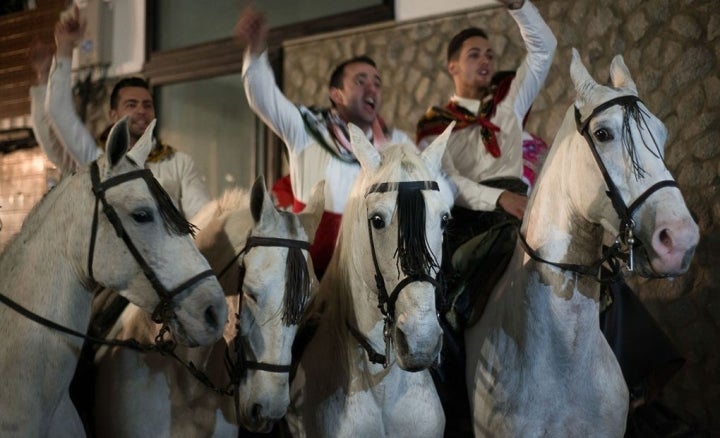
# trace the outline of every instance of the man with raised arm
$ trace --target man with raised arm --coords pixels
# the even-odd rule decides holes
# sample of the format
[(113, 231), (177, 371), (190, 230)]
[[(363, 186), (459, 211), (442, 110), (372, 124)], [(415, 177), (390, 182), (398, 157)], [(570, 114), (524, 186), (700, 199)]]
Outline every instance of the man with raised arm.
[[(104, 152), (75, 111), (72, 98), (71, 65), (73, 47), (81, 40), (86, 24), (80, 19), (77, 5), (62, 13), (55, 29), (56, 51), (47, 81), (46, 93), (39, 87), (31, 89), (32, 115), (36, 133), (41, 133), (38, 139), (49, 158), (63, 174), (72, 171), (75, 165), (88, 163), (98, 158)], [(154, 147), (146, 164), (186, 218), (192, 218), (210, 199), (206, 186), (200, 177), (190, 156), (160, 142), (156, 137)], [(127, 115), (131, 146), (135, 144), (155, 116), (154, 102), (147, 82), (138, 76), (120, 79), (111, 92), (109, 117), (112, 124)], [(43, 65), (40, 59), (30, 60), (38, 73), (39, 82), (43, 79), (41, 72)], [(44, 107), (38, 102), (45, 98)]]
[(288, 153), (295, 212), (301, 211), (307, 201), (316, 182), (325, 179), (325, 213), (310, 251), (316, 271), (320, 277), (327, 266), (334, 249), (340, 221), (351, 188), (360, 170), (348, 138), (347, 123), (353, 123), (366, 132), (369, 139), (379, 150), (386, 142), (397, 143), (412, 142), (404, 132), (386, 127), (378, 114), (382, 99), (382, 82), (374, 61), (366, 56), (359, 56), (345, 61), (338, 65), (331, 75), (328, 89), (331, 107), (326, 109), (309, 108), (294, 104), (285, 97), (276, 84), (268, 59), (266, 43), (268, 27), (263, 15), (250, 5), (242, 14), (233, 32), (237, 39), (246, 46), (242, 73), (247, 99), (251, 108), (285, 143)]
[(464, 422), (470, 414), (465, 391), (463, 328), (480, 314), (492, 286), (504, 269), (512, 254), (517, 228), (523, 217), (527, 203), (527, 186), (521, 179), (523, 172), (522, 142), (523, 134), (523, 120), (540, 90), (550, 69), (557, 44), (555, 37), (534, 6), (527, 0), (500, 0), (519, 27), (527, 52), (506, 95), (501, 100), (495, 96), (490, 82), (496, 69), (495, 55), (487, 34), (481, 29), (472, 26), (457, 33), (447, 45), (447, 68), (454, 82), (454, 94), (444, 107), (430, 107), (418, 123), (416, 136), (420, 149), (428, 144), (452, 122), (456, 123), (443, 158), (443, 168), (457, 188), (457, 195), (447, 233), (443, 259), (443, 270), (446, 275), (452, 308), (444, 315), (456, 334), (446, 328), (444, 349), (446, 356), (442, 369), (435, 377), (447, 417), (448, 433), (454, 436), (472, 435), (470, 425)]

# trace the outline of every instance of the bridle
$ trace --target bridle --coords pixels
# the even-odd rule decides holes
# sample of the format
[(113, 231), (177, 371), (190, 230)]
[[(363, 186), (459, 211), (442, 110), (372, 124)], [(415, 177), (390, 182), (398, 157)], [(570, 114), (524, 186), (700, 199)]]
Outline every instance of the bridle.
[(238, 312), (236, 316), (236, 333), (233, 343), (235, 351), (235, 361), (231, 357), (230, 348), (226, 349), (226, 367), (230, 380), (228, 387), (234, 389), (225, 391), (224, 394), (233, 396), (234, 400), (236, 418), (240, 421), (239, 385), (241, 380), (246, 376), (248, 370), (256, 370), (274, 373), (290, 373), (292, 369), (292, 364), (277, 364), (248, 360), (240, 334), (240, 311), (242, 303), (243, 287), (246, 270), (244, 262), (245, 255), (254, 247), (284, 247), (290, 250), (294, 248), (301, 250), (310, 251), (310, 242), (291, 239), (268, 237), (253, 236), (249, 234), (246, 240), (245, 245), (226, 265), (217, 275), (220, 279), (233, 265), (239, 258), (237, 295), (238, 303)]
[[(219, 279), (229, 270), (238, 259), (241, 261), (238, 266), (239, 274), (237, 291), (238, 301), (238, 309), (242, 308), (241, 307), (242, 291), (246, 271), (244, 263), (244, 257), (253, 247), (278, 247), (291, 249), (296, 248), (302, 250), (309, 251), (310, 247), (310, 243), (305, 241), (281, 238), (253, 236), (249, 235), (246, 240), (245, 246), (234, 256), (218, 274)], [(240, 338), (237, 334), (234, 340), (234, 345), (236, 353), (236, 361), (232, 361), (228, 360), (228, 371), (231, 377), (231, 380), (239, 383), (240, 379), (245, 376), (248, 370), (258, 370), (275, 373), (289, 373), (291, 369), (291, 364), (272, 364), (261, 362), (248, 360)], [(238, 310), (236, 328), (239, 333), (239, 326), (240, 314)]]
[[(350, 324), (346, 324), (351, 333), (366, 351), (371, 362), (377, 364), (382, 364), (384, 368), (388, 367), (392, 340), (391, 331), (395, 323), (395, 305), (401, 291), (409, 285), (415, 282), (427, 282), (431, 284), (437, 289), (440, 285), (437, 280), (425, 272), (416, 272), (406, 276), (394, 288), (391, 293), (387, 292), (386, 283), (379, 266), (374, 243), (372, 222), (372, 218), (368, 216), (368, 232), (370, 243), (371, 253), (375, 271), (375, 280), (378, 297), (378, 307), (383, 317), (384, 322), (383, 329), (383, 336), (385, 343), (385, 354), (380, 354), (373, 349), (366, 337), (357, 328)], [(391, 191), (415, 191), (428, 190), (439, 191), (439, 187), (436, 181), (405, 181), (407, 182), (384, 183), (375, 184), (369, 187), (365, 194), (365, 198), (372, 193), (385, 193)]]
[[(522, 233), (518, 231), (519, 240), (527, 254), (534, 260), (560, 268), (584, 275), (594, 276), (602, 283), (608, 283), (613, 282), (621, 277), (619, 258), (627, 253), (627, 267), (631, 273), (634, 269), (634, 248), (636, 243), (633, 232), (635, 223), (632, 217), (639, 207), (655, 192), (666, 187), (679, 187), (675, 180), (663, 180), (652, 185), (628, 206), (622, 198), (620, 192), (610, 176), (600, 156), (592, 136), (589, 131), (589, 125), (592, 119), (609, 108), (616, 105), (622, 106), (627, 112), (627, 107), (642, 102), (636, 95), (624, 95), (612, 99), (596, 107), (588, 117), (582, 121), (579, 109), (575, 106), (575, 117), (577, 130), (585, 139), (604, 179), (608, 189), (606, 193), (620, 220), (619, 233), (613, 245), (605, 249), (601, 258), (590, 265), (583, 265), (548, 261), (540, 256), (535, 250), (530, 247)], [(601, 277), (602, 267), (607, 261), (613, 274), (608, 280)]]
[[(158, 336), (161, 340), (165, 332), (169, 330), (167, 323), (175, 317), (173, 300), (176, 295), (203, 279), (214, 276), (213, 272), (209, 269), (201, 272), (182, 283), (170, 291), (163, 285), (130, 238), (113, 206), (107, 201), (105, 194), (108, 189), (136, 179), (143, 179), (150, 188), (154, 177), (149, 169), (139, 169), (100, 181), (98, 164), (95, 160), (90, 166), (92, 189), (96, 199), (94, 209), (89, 249), (88, 264), (88, 275), (93, 282), (97, 283), (93, 276), (93, 263), (99, 216), (98, 212), (100, 203), (102, 203), (104, 213), (108, 220), (113, 226), (118, 236), (122, 239), (158, 295), (160, 300), (152, 314), (152, 320), (156, 323), (163, 325)], [(164, 208), (175, 208), (171, 203)]]

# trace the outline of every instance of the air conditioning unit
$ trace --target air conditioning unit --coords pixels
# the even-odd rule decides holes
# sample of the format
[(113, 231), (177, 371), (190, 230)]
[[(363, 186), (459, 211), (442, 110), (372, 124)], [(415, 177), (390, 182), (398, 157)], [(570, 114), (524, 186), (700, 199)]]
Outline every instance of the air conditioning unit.
[(78, 49), (78, 67), (81, 68), (103, 66), (108, 66), (112, 61), (113, 12), (113, 7), (112, 0), (75, 0), (80, 10), (81, 19), (84, 18), (87, 24), (84, 37), (80, 43)]

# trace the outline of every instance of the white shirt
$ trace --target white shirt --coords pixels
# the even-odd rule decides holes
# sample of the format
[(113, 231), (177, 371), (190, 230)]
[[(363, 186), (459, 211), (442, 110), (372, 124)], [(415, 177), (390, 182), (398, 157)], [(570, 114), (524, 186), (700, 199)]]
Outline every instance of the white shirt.
[[(267, 56), (267, 51), (256, 57), (246, 50), (243, 65), (242, 75), (248, 102), (253, 111), (279, 136), (286, 145), (289, 155), (289, 163), (293, 194), (296, 199), (306, 204), (309, 200), (313, 186), (321, 180), (325, 179), (325, 211), (342, 214), (352, 187), (360, 171), (360, 164), (343, 161), (319, 144), (306, 129), (299, 108), (285, 97), (277, 86)], [(387, 140), (390, 143), (408, 143), (413, 144), (407, 134), (394, 128)], [(319, 129), (330, 145), (334, 143), (325, 125), (320, 125)]]
[[(31, 113), (35, 132), (38, 142), (49, 158), (63, 174), (71, 173), (77, 165), (83, 165), (95, 160), (104, 153), (75, 112), (71, 92), (71, 62), (69, 58), (55, 57), (46, 90), (42, 87), (32, 87), (30, 91), (31, 97)], [(191, 157), (176, 150), (173, 155), (159, 161), (146, 163), (146, 167), (150, 170), (186, 218), (192, 218), (210, 199), (207, 189), (199, 174)], [(43, 106), (39, 103), (44, 101), (44, 111)]]
[[(497, 107), (495, 115), (489, 120), (502, 130), (496, 134), (501, 153), (500, 157), (493, 157), (486, 149), (482, 140), (480, 125), (472, 126), (456, 131), (451, 134), (443, 160), (443, 168), (457, 188), (456, 205), (475, 210), (490, 211), (496, 208), (498, 198), (504, 190), (486, 186), (479, 183), (493, 179), (507, 177), (521, 178), (523, 174), (522, 149), (522, 120), (540, 91), (551, 66), (557, 43), (553, 34), (535, 7), (527, 0), (521, 9), (508, 11), (519, 26), (528, 53), (518, 69), (507, 96)], [(481, 102), (477, 100), (453, 96), (451, 99), (474, 114), (478, 112)], [(432, 142), (433, 136), (421, 141), (421, 147)]]

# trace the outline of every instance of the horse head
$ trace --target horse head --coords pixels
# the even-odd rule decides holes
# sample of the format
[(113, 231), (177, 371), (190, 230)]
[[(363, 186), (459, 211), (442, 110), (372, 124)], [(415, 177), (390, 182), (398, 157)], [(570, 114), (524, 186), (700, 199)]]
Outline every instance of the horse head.
[[(210, 271), (208, 263), (198, 250), (192, 239), (193, 228), (181, 215), (149, 170), (142, 168), (152, 148), (152, 134), (155, 124), (154, 120), (134, 147), (130, 150), (127, 120), (123, 119), (114, 126), (107, 141), (106, 154), (89, 168), (96, 198), (94, 227), (90, 240), (90, 254), (87, 268), (89, 280), (113, 289), (144, 310), (153, 314), (153, 319), (168, 325), (178, 341), (189, 346), (210, 344), (220, 338), (227, 316), (227, 309), (221, 287)], [(104, 214), (98, 214), (100, 203)]]
[(382, 319), (386, 365), (392, 345), (398, 365), (404, 370), (417, 371), (429, 367), (438, 356), (441, 346), (441, 331), (436, 312), (437, 275), (441, 261), (443, 233), (449, 217), (449, 196), (440, 193), (440, 186), (446, 188), (441, 179), (440, 167), (449, 131), (441, 136), (419, 155), (414, 145), (390, 145), (379, 153), (359, 128), (350, 125), (350, 133), (353, 150), (362, 168), (351, 195), (349, 206), (344, 216), (341, 234), (351, 233), (350, 255), (343, 261), (354, 274), (354, 282), (369, 288), (376, 294), (377, 305), (371, 306), (366, 315), (356, 314), (359, 327), (373, 327)]
[(299, 323), (309, 299), (314, 295), (317, 284), (308, 250), (324, 210), (324, 182), (317, 185), (305, 210), (298, 215), (276, 210), (261, 176), (253, 185), (250, 198), (250, 209), (253, 221), (238, 263), (241, 272), (238, 293), (241, 294), (233, 342), (236, 353), (235, 365), (241, 372), (237, 395), (239, 421), (247, 428), (254, 431), (268, 431), (274, 422), (284, 416), (289, 404), (289, 376), (293, 344)]
[[(583, 64), (574, 48), (570, 72), (577, 94), (575, 105), (575, 122), (578, 129), (573, 141), (584, 151), (574, 171), (580, 172), (598, 188), (576, 196), (585, 207), (590, 222), (602, 224), (606, 231), (610, 232), (637, 255), (641, 252), (637, 265), (639, 274), (657, 276), (675, 276), (684, 273), (688, 268), (699, 239), (699, 231), (687, 208), (680, 192), (664, 161), (664, 150), (667, 134), (665, 126), (645, 105), (638, 97), (637, 89), (621, 55), (615, 56), (610, 67), (611, 86), (604, 86), (595, 82)], [(632, 248), (640, 243), (643, 248)]]

